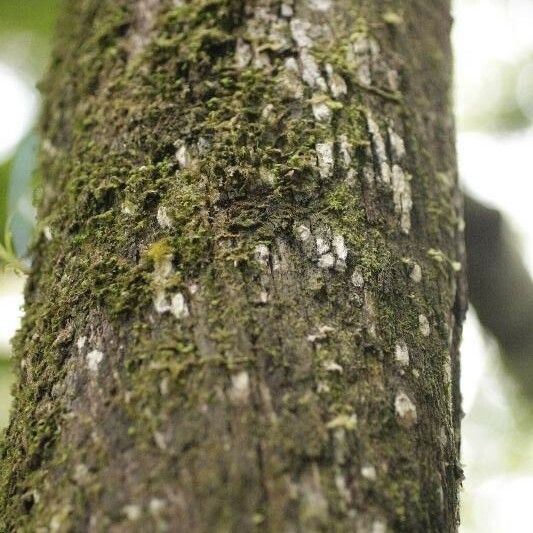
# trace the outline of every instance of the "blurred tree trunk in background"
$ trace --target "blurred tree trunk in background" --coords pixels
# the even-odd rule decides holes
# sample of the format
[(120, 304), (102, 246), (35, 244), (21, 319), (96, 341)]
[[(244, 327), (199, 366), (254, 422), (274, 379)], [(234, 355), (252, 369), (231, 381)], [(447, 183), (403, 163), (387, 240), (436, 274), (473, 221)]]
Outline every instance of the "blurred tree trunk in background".
[(458, 519), (459, 443), (458, 343), (465, 306), (461, 205), (456, 176), (453, 123), (450, 106), (449, 1), (253, 0), (81, 0), (66, 3), (50, 74), (42, 85), (46, 98), (42, 122), (42, 173), (39, 233), (33, 248), (33, 270), (26, 288), (26, 316), (15, 342), (18, 372), (13, 411), (1, 453), (3, 526), (5, 530), (96, 531), (455, 531)]

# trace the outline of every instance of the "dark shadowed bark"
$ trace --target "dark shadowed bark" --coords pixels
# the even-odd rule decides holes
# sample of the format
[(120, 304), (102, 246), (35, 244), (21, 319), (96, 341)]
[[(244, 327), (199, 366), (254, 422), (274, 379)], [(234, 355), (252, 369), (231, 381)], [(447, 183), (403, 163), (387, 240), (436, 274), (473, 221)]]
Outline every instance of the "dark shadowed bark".
[(458, 346), (464, 305), (461, 201), (457, 186), (453, 124), (450, 107), (450, 20), (448, 0), (286, 0), (80, 0), (67, 2), (50, 73), (43, 85), (46, 101), (42, 122), (42, 171), (45, 178), (40, 197), (40, 231), (33, 249), (33, 270), (26, 288), (26, 316), (15, 343), (19, 375), (11, 420), (2, 448), (1, 508), (5, 530), (56, 531), (456, 531), (459, 478), (459, 439)]

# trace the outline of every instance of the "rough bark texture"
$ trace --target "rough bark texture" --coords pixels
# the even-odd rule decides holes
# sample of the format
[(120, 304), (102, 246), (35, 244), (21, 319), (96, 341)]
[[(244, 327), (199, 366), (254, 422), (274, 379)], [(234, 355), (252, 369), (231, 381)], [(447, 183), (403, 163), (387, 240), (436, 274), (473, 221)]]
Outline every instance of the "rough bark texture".
[(12, 416), (2, 449), (2, 512), (5, 530), (96, 531), (455, 531), (458, 519), (459, 441), (458, 345), (464, 306), (461, 200), (457, 189), (453, 124), (450, 108), (449, 0), (294, 0), (176, 0), (80, 0), (67, 3), (51, 72), (45, 83), (42, 165), (45, 180), (40, 201), (40, 231), (34, 247), (33, 271), (26, 289), (26, 317), (15, 343), (19, 373)]

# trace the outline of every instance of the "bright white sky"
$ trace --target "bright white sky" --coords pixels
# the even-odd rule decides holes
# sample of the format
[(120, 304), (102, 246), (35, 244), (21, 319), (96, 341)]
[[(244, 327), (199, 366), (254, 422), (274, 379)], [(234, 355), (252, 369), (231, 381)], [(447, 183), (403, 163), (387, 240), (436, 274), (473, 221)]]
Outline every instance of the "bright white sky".
[[(466, 476), (462, 533), (529, 533), (533, 530), (530, 514), (530, 504), (533, 493), (533, 434), (521, 435), (521, 460), (513, 470), (506, 459), (510, 454), (516, 454), (512, 440), (516, 438), (517, 428), (494, 363), (494, 350), (483, 337), (472, 314), (467, 322), (463, 347), (463, 369), (462, 386), (467, 416), (464, 423), (463, 461), (466, 465)], [(488, 110), (497, 100), (502, 88), (494, 69), (497, 62), (511, 62), (524, 53), (533, 51), (533, 0), (455, 0), (455, 22), (454, 39), (456, 59), (457, 100), (456, 107), (459, 114), (473, 105), (484, 105)], [(458, 145), (460, 172), (466, 187), (484, 200), (503, 210), (519, 232), (529, 267), (533, 273), (533, 221), (531, 217), (533, 196), (533, 167), (530, 162), (533, 145), (533, 128), (518, 134), (501, 136), (478, 133), (459, 132)], [(37, 106), (36, 92), (23, 76), (0, 62), (0, 161), (8, 155), (28, 130), (34, 119)], [(5, 346), (18, 324), (21, 284), (17, 281), (10, 287), (4, 283), (0, 288), (0, 347)], [(533, 77), (533, 64), (525, 74)]]

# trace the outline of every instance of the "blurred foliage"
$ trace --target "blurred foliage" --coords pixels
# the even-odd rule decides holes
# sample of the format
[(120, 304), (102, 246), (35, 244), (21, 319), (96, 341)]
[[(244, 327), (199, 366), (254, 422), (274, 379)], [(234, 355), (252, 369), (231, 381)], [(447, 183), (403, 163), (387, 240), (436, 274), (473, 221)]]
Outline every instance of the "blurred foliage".
[(9, 178), (10, 164), (9, 160), (0, 164), (0, 235), (4, 235), (6, 222), (7, 218), (8, 202)]
[(61, 0), (0, 0), (0, 33), (12, 32), (30, 32), (45, 38), (49, 37), (55, 26), (56, 16)]
[(459, 118), (460, 129), (482, 131), (493, 133), (508, 133), (529, 127), (533, 120), (533, 53), (527, 54), (511, 63), (505, 62), (495, 62), (485, 73), (483, 93), (472, 95), (472, 100)]

